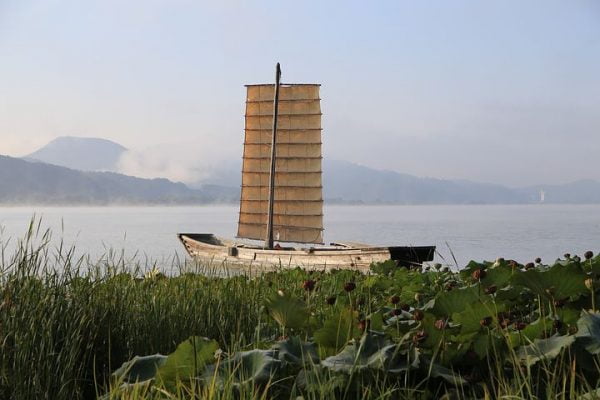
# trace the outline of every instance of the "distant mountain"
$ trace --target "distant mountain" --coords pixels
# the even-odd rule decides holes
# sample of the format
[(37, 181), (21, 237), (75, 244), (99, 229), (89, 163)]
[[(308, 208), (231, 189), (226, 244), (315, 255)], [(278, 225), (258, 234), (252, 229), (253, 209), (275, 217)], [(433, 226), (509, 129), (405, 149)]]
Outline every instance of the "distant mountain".
[[(81, 171), (114, 171), (120, 156), (128, 149), (110, 140), (93, 138), (59, 137), (25, 159), (45, 162), (34, 168), (31, 163), (16, 165), (17, 159), (3, 157), (0, 169), (0, 202), (72, 203), (99, 204), (115, 202), (144, 203), (175, 203), (216, 202), (237, 203), (239, 199), (241, 178), (241, 160), (233, 160), (207, 175), (203, 180), (186, 185), (162, 179), (143, 179), (112, 173), (94, 173)], [(449, 180), (418, 177), (393, 171), (379, 170), (344, 161), (323, 159), (323, 189), (325, 201), (329, 203), (372, 204), (524, 204), (540, 202), (540, 191), (544, 191), (546, 203), (600, 203), (600, 183), (595, 181), (582, 181), (561, 185), (540, 185), (521, 188), (510, 188), (500, 185), (473, 182), (464, 180)], [(56, 165), (72, 168), (67, 170)]]
[(30, 162), (22, 159), (0, 156), (0, 203), (17, 205), (30, 204), (43, 204), (52, 205), (57, 204), (74, 205), (86, 204), (95, 205), (118, 204), (194, 204), (211, 202), (215, 200), (209, 193), (198, 190), (194, 190), (181, 183), (175, 183), (165, 179), (142, 179), (110, 172), (85, 172), (39, 162)]
[(343, 161), (330, 160), (323, 163), (323, 186), (325, 200), (331, 202), (406, 204), (484, 204), (501, 203), (506, 204), (519, 203), (525, 201), (523, 196), (504, 186), (466, 181), (434, 179), (417, 177), (392, 171), (378, 170)]
[(123, 152), (128, 150), (121, 145), (107, 139), (64, 136), (56, 138), (38, 150), (24, 157), (26, 160), (33, 160), (84, 171), (116, 171), (117, 163)]

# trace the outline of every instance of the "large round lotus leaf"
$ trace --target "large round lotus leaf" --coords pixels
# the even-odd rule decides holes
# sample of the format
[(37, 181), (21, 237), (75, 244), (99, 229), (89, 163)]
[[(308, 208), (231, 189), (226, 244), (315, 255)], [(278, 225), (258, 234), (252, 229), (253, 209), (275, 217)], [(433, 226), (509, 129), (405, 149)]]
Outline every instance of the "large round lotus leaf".
[(545, 339), (535, 339), (532, 344), (525, 346), (521, 346), (516, 353), (520, 361), (529, 366), (531, 366), (542, 360), (548, 361), (558, 356), (563, 349), (571, 345), (575, 341), (575, 337), (571, 335), (567, 335), (563, 336), (555, 336)]
[(369, 329), (373, 331), (377, 331), (380, 332), (384, 330), (384, 322), (382, 313), (378, 312), (374, 312), (368, 316), (369, 324)]
[(136, 356), (131, 360), (124, 363), (113, 374), (114, 377), (123, 382), (128, 383), (132, 383), (144, 381), (154, 378), (158, 369), (166, 362), (167, 356), (159, 354), (153, 354), (155, 355), (141, 356)]
[(204, 371), (205, 366), (210, 363), (215, 361), (215, 352), (220, 348), (216, 341), (201, 337), (193, 336), (178, 345), (177, 349), (167, 357), (166, 361), (161, 365), (157, 372), (157, 376), (160, 381), (167, 386), (171, 386), (176, 384), (177, 379), (188, 379), (197, 376)]
[(282, 328), (299, 329), (304, 327), (309, 317), (309, 313), (306, 304), (301, 300), (288, 294), (281, 296), (277, 294), (274, 294), (266, 300), (266, 306), (270, 315)]
[(340, 312), (329, 319), (325, 321), (322, 328), (315, 332), (314, 337), (315, 342), (320, 346), (321, 355), (328, 354), (334, 354), (341, 350), (348, 342), (351, 339), (359, 335), (357, 324), (357, 313), (349, 309), (345, 309)]
[(333, 371), (338, 371), (349, 372), (354, 369), (361, 369), (366, 368), (372, 365), (376, 367), (381, 367), (385, 365), (386, 361), (386, 356), (390, 357), (390, 349), (383, 353), (379, 353), (382, 349), (391, 344), (384, 336), (368, 334), (361, 336), (360, 341), (350, 344), (340, 353), (334, 356), (328, 357), (320, 363), (321, 365)]
[(565, 308), (560, 308), (556, 310), (556, 315), (560, 321), (567, 325), (571, 326), (575, 326), (580, 318), (581, 312), (577, 309), (569, 307), (563, 307)]
[(483, 279), (481, 279), (480, 283), (483, 287), (487, 287), (493, 285), (497, 286), (499, 288), (505, 287), (509, 282), (516, 270), (505, 262), (504, 262), (499, 265), (492, 266), (485, 269), (486, 273)]
[(384, 347), (380, 350), (374, 353), (369, 359), (367, 364), (369, 368), (383, 371), (394, 374), (406, 372), (410, 369), (416, 369), (419, 365), (419, 353), (417, 348), (415, 346), (411, 351), (402, 350), (400, 346), (395, 344), (391, 344)]
[(563, 299), (589, 293), (584, 283), (587, 276), (579, 265), (564, 265), (556, 264), (545, 271), (542, 271), (533, 269), (525, 271), (519, 271), (513, 276), (512, 283), (516, 286), (526, 287), (536, 294), (547, 298), (556, 299)]
[[(444, 337), (444, 331), (437, 328), (434, 323), (439, 319), (430, 313), (425, 313), (423, 318), (420, 322), (420, 328), (427, 333), (425, 340), (421, 342), (419, 346), (422, 348), (433, 349), (438, 349), (442, 344)], [(448, 328), (444, 329), (447, 330)]]
[(592, 354), (600, 354), (600, 313), (590, 313), (584, 311), (577, 323), (578, 331), (576, 335), (578, 342), (585, 347), (588, 352)]
[(435, 304), (431, 310), (433, 314), (439, 317), (449, 317), (455, 313), (464, 311), (468, 305), (478, 301), (480, 296), (478, 287), (474, 286), (456, 289), (446, 292), (441, 292), (435, 299)]
[(271, 381), (279, 369), (281, 362), (275, 358), (276, 354), (275, 350), (261, 350), (257, 349), (238, 353), (230, 358), (218, 364), (210, 364), (201, 378), (206, 382), (214, 382), (222, 386), (226, 382), (234, 386), (250, 383), (257, 385), (264, 385)]
[(302, 340), (296, 336), (277, 343), (271, 348), (277, 352), (277, 358), (281, 361), (299, 366), (303, 366), (307, 363), (319, 363), (319, 358), (317, 352), (317, 346), (313, 343), (300, 341)]
[(547, 317), (543, 318), (539, 318), (524, 329), (520, 331), (514, 331), (509, 334), (509, 343), (512, 348), (516, 348), (520, 346), (529, 344), (536, 339), (539, 339), (545, 336), (553, 327), (554, 321)]
[(478, 301), (475, 301), (464, 306), (463, 311), (454, 313), (452, 316), (453, 321), (461, 325), (461, 334), (466, 334), (479, 331), (484, 329), (481, 324), (481, 320), (495, 316), (499, 312), (504, 311), (504, 304), (500, 303), (496, 303), (489, 301), (482, 303)]

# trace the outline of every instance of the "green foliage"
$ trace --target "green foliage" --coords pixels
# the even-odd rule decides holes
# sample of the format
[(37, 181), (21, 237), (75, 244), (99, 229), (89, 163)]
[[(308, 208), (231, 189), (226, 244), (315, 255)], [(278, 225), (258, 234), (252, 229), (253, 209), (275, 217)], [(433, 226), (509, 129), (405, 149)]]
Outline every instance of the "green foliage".
[[(390, 363), (389, 359), (394, 356), (396, 351), (395, 346), (385, 339), (385, 337), (379, 335), (365, 334), (359, 340), (347, 346), (337, 355), (326, 358), (321, 364), (325, 367), (335, 371), (351, 372), (355, 369), (374, 368), (378, 369), (383, 368)], [(388, 349), (385, 348), (391, 345)]]
[(308, 319), (309, 315), (306, 305), (303, 301), (287, 293), (282, 295), (275, 293), (268, 298), (265, 304), (270, 315), (282, 328), (296, 329), (300, 329), (304, 327)]
[(153, 379), (156, 375), (158, 369), (166, 363), (167, 357), (158, 353), (154, 355), (142, 356), (136, 356), (131, 360), (123, 363), (121, 367), (114, 372), (113, 375), (118, 381), (126, 383), (134, 383), (141, 382)]
[[(137, 269), (121, 259), (106, 258), (93, 265), (78, 263), (65, 255), (53, 259), (30, 240), (11, 258), (3, 261), (0, 283), (0, 398), (39, 399), (83, 399), (106, 393), (108, 398), (137, 399), (163, 398), (250, 399), (283, 398), (328, 399), (541, 398), (576, 398), (600, 386), (600, 370), (596, 359), (600, 351), (600, 315), (596, 310), (600, 292), (600, 257), (582, 261), (575, 257), (526, 270), (524, 266), (510, 261), (471, 263), (459, 273), (436, 267), (429, 270), (410, 270), (389, 264), (372, 266), (379, 274), (342, 270), (308, 272), (299, 268), (248, 276), (203, 270), (170, 275), (157, 268)], [(303, 290), (302, 282), (315, 281), (314, 291)], [(343, 288), (352, 281), (356, 288), (348, 293)], [(135, 354), (155, 354), (138, 358)]]
[(210, 365), (202, 376), (202, 380), (211, 385), (217, 384), (222, 387), (231, 386), (238, 386), (248, 384), (265, 385), (271, 381), (281, 365), (281, 361), (276, 358), (276, 352), (273, 350), (262, 350), (256, 349), (237, 353), (232, 357), (222, 362)]
[(315, 341), (320, 347), (320, 351), (322, 355), (335, 353), (342, 349), (350, 339), (358, 336), (359, 332), (357, 328), (357, 312), (347, 309), (343, 309), (336, 313), (326, 320), (321, 328), (315, 332), (314, 337)]
[(158, 380), (163, 384), (167, 386), (174, 387), (178, 380), (186, 380), (198, 376), (207, 364), (214, 362), (215, 356), (215, 352), (220, 348), (216, 341), (205, 338), (193, 336), (178, 345), (175, 351), (168, 356), (164, 363), (161, 364), (157, 371)]
[(562, 299), (580, 296), (589, 292), (584, 283), (587, 276), (578, 263), (570, 263), (563, 265), (558, 263), (546, 270), (537, 270), (533, 269), (519, 272), (513, 279), (513, 283), (527, 288), (537, 295), (552, 299)]
[(295, 336), (283, 341), (274, 344), (273, 349), (277, 351), (279, 361), (281, 361), (301, 367), (308, 363), (318, 363), (319, 360), (316, 343), (303, 342), (299, 337)]
[(578, 331), (576, 335), (578, 340), (590, 354), (600, 354), (600, 313), (590, 313), (584, 311), (577, 323)]
[(531, 366), (542, 360), (547, 361), (551, 360), (559, 355), (563, 349), (571, 345), (575, 339), (573, 336), (553, 336), (547, 339), (535, 339), (532, 344), (520, 347), (517, 354), (520, 361), (524, 363), (528, 366)]

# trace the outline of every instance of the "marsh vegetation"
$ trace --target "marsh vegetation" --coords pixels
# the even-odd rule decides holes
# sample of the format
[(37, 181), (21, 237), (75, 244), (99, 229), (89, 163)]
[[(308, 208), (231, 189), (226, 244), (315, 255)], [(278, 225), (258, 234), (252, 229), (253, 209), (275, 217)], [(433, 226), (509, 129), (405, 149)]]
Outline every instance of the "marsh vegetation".
[(251, 276), (218, 274), (196, 265), (179, 265), (179, 272), (167, 277), (154, 266), (124, 260), (119, 253), (110, 253), (98, 261), (75, 257), (74, 249), (51, 246), (48, 234), (32, 223), (29, 233), (11, 254), (2, 253), (0, 284), (0, 397), (20, 399), (54, 398), (169, 399), (197, 398), (220, 399), (370, 398), (374, 399), (493, 398), (595, 398), (600, 381), (600, 314), (596, 313), (600, 300), (600, 257), (587, 253), (581, 257), (570, 255), (549, 264), (541, 261), (522, 264), (502, 258), (493, 262), (471, 262), (458, 272), (438, 265), (424, 271), (400, 269), (389, 263), (374, 265), (370, 274), (338, 270), (326, 272), (291, 269)]

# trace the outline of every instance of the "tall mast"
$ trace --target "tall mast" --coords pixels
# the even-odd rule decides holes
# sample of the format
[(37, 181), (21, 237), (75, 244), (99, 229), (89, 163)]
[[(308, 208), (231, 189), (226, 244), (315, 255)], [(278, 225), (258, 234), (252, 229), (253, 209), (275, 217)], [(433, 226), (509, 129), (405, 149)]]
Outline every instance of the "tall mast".
[(280, 80), (281, 74), (280, 64), (277, 62), (276, 69), (274, 93), (273, 116), (272, 138), (271, 145), (270, 175), (269, 188), (268, 210), (267, 231), (265, 245), (268, 249), (273, 249), (273, 222), (274, 200), (275, 188), (276, 142), (278, 111), (279, 93)]

